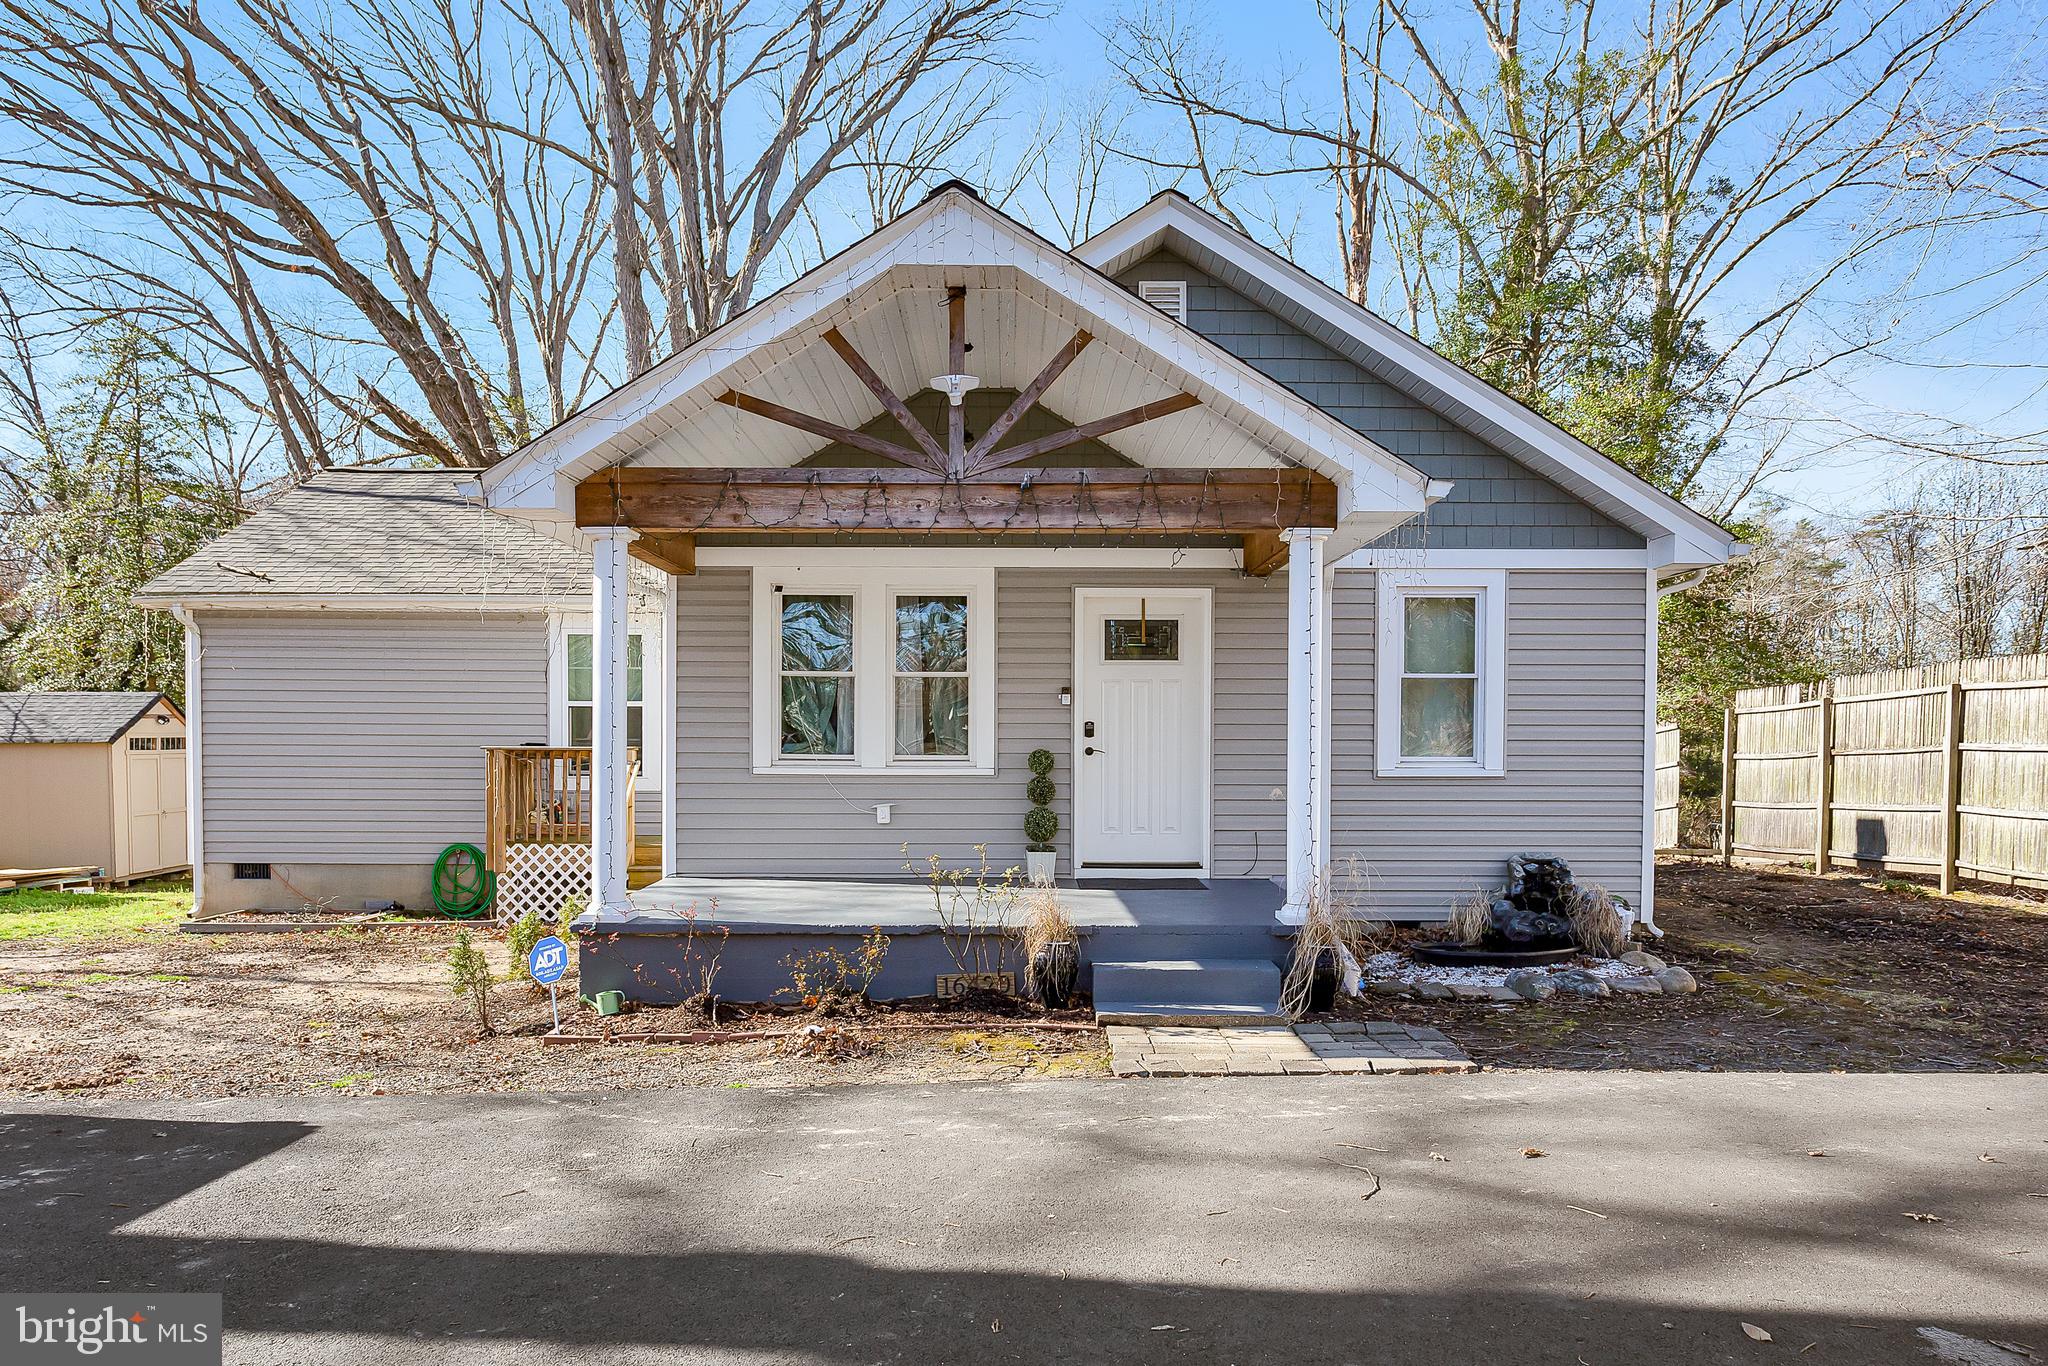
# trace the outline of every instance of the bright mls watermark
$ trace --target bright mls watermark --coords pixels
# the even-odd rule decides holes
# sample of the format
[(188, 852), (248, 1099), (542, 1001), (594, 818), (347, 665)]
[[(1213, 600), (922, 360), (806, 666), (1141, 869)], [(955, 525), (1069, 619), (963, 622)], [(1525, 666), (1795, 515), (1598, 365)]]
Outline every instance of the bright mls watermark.
[(220, 1294), (181, 1293), (169, 1294), (0, 1294), (0, 1360), (11, 1366), (40, 1366), (44, 1363), (75, 1362), (82, 1358), (108, 1363), (151, 1363), (155, 1366), (217, 1366), (222, 1360), (220, 1337), (222, 1302)]

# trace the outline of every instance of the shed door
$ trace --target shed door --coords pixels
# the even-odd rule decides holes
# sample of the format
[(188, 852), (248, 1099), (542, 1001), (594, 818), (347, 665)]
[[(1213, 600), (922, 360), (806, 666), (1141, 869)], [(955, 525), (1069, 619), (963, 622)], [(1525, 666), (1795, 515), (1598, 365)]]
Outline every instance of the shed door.
[(186, 757), (184, 736), (130, 736), (126, 753), (128, 808), (128, 865), (119, 875), (185, 865), (188, 861), (186, 846)]

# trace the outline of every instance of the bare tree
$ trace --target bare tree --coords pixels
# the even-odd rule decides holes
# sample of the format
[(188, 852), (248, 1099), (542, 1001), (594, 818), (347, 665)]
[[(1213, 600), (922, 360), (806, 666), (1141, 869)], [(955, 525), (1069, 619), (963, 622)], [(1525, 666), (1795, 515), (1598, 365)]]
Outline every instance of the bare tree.
[(274, 431), (291, 469), (301, 473), (363, 448), (461, 466), (485, 466), (607, 385), (744, 309), (781, 252), (804, 255), (791, 233), (819, 188), (870, 152), (907, 165), (956, 147), (961, 121), (979, 116), (1015, 25), (1041, 12), (1036, 0), (705, 0), (678, 8), (663, 0), (345, 0), (332, 10), (306, 11), (283, 0), (245, 0), (221, 13), (179, 0), (127, 9), (87, 0), (0, 0), (0, 184), (41, 210), (37, 232), (14, 231), (54, 300), (126, 309), (183, 329), (209, 358), (200, 370)]
[[(1766, 442), (1748, 441), (1731, 457), (1731, 433), (1805, 378), (1881, 344), (1883, 331), (1831, 339), (1813, 324), (1813, 304), (1831, 284), (1898, 243), (1975, 223), (1975, 212), (1915, 193), (1913, 162), (1928, 142), (1921, 114), (1935, 98), (1958, 43), (1987, 9), (1984, 0), (1863, 8), (1847, 0), (1664, 0), (1624, 20), (1585, 0), (1532, 9), (1510, 0), (1473, 0), (1460, 19), (1392, 0), (1363, 16), (1342, 0), (1321, 0), (1336, 100), (1304, 102), (1285, 79), (1253, 84), (1212, 52), (1164, 0), (1126, 16), (1112, 31), (1112, 48), (1130, 86), (1183, 132), (1177, 160), (1195, 189), (1227, 216), (1249, 177), (1311, 176), (1334, 190), (1338, 256), (1353, 298), (1389, 297), (1418, 333), (1483, 375), (1556, 416), (1666, 488), (1722, 509), (1755, 481)], [(1763, 267), (1797, 236), (1805, 268), (1774, 284)], [(1245, 134), (1265, 139), (1263, 157), (1232, 141)]]

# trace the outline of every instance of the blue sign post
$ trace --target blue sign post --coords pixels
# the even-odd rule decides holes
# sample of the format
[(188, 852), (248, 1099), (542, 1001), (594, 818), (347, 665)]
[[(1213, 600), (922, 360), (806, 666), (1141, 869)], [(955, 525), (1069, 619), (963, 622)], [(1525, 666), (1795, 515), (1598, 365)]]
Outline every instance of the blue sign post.
[(538, 941), (529, 952), (528, 969), (532, 980), (548, 987), (555, 1034), (560, 1032), (560, 1024), (556, 984), (566, 973), (569, 962), (569, 948), (560, 937), (548, 936)]

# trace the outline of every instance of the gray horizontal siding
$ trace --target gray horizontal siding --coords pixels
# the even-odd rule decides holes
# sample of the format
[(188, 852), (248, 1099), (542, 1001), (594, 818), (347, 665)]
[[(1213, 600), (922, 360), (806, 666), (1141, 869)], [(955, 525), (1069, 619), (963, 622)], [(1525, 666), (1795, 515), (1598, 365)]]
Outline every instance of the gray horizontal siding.
[(1567, 856), (1579, 877), (1639, 902), (1644, 844), (1645, 581), (1641, 572), (1515, 572), (1508, 575), (1505, 776), (1501, 778), (1380, 779), (1374, 776), (1375, 575), (1340, 570), (1333, 598), (1332, 851), (1336, 859), (1361, 859), (1375, 904), (1397, 915), (1438, 915), (1458, 896), (1475, 887), (1496, 888), (1504, 879), (1504, 859), (1522, 849)]
[(1327, 345), (1177, 256), (1163, 250), (1124, 271), (1118, 280), (1133, 290), (1139, 280), (1172, 279), (1187, 282), (1190, 327), (1431, 477), (1456, 481), (1452, 494), (1429, 510), (1425, 527), (1404, 529), (1388, 539), (1394, 544), (1441, 548), (1641, 548), (1643, 539), (1451, 420), (1407, 396)]
[[(1218, 572), (1158, 574), (1019, 568), (997, 572), (997, 773), (991, 777), (920, 778), (896, 775), (826, 779), (751, 773), (749, 579), (745, 570), (713, 570), (678, 582), (678, 848), (681, 871), (696, 874), (901, 877), (905, 842), (918, 862), (934, 853), (952, 868), (972, 860), (976, 843), (986, 842), (996, 868), (1022, 863), (1025, 756), (1041, 745), (1056, 753), (1061, 869), (1071, 870), (1071, 711), (1057, 702), (1058, 689), (1072, 683), (1072, 594), (1076, 584), (1210, 586), (1215, 590), (1215, 654), (1212, 867), (1220, 876), (1277, 872), (1283, 863), (1283, 810), (1270, 791), (1284, 782), (1284, 577), (1253, 581)], [(892, 824), (876, 825), (871, 806), (892, 803)]]
[(413, 616), (345, 617), (317, 614), (204, 617), (201, 706), (206, 861), (210, 862), (401, 864), (429, 862), (451, 841), (481, 841), (485, 833), (485, 746), (543, 742), (547, 739), (546, 624), (542, 617)]

